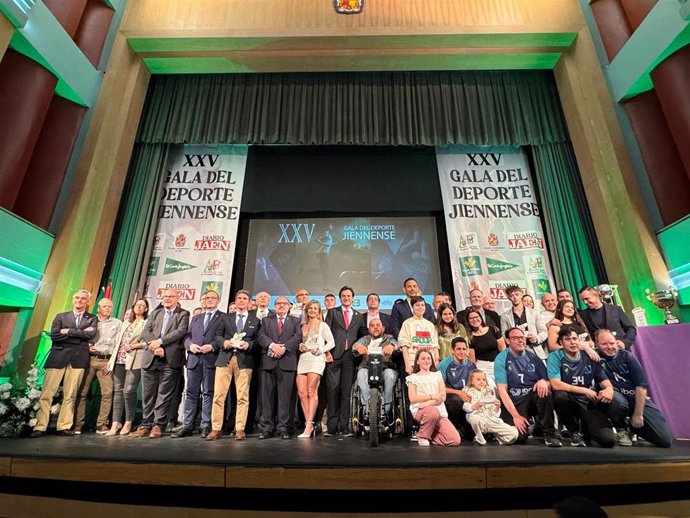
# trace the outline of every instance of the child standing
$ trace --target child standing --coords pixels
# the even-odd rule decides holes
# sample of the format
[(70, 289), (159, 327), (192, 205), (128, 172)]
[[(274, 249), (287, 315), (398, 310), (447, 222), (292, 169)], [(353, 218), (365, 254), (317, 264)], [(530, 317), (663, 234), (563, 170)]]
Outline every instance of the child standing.
[(475, 433), (475, 442), (481, 445), (487, 444), (483, 433), (492, 433), (500, 444), (512, 444), (518, 439), (518, 431), (516, 427), (507, 424), (500, 418), (500, 402), (493, 391), (487, 384), (487, 378), (483, 371), (476, 369), (470, 373), (468, 387), (465, 392), (471, 397), (471, 402), (465, 402), (463, 408), (468, 415), (467, 419)]

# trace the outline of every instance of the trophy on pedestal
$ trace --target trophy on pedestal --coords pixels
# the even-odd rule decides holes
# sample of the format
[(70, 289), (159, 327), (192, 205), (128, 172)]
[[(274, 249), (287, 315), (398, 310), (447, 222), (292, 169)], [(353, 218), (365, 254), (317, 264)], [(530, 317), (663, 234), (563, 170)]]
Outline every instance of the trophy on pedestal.
[(679, 323), (679, 320), (672, 314), (670, 310), (673, 306), (677, 297), (677, 290), (672, 286), (664, 290), (657, 291), (653, 293), (648, 289), (646, 289), (647, 298), (659, 308), (664, 310), (665, 324), (674, 324)]

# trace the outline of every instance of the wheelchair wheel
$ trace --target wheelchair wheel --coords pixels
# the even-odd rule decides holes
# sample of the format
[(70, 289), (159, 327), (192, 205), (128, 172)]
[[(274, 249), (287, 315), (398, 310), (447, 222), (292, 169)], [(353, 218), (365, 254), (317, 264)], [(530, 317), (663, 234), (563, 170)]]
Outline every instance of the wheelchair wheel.
[(370, 392), (369, 407), (369, 429), (370, 445), (375, 448), (379, 443), (379, 426), (380, 422), (381, 396), (379, 390), (376, 388), (372, 388)]
[(353, 384), (350, 401), (350, 410), (349, 431), (356, 436), (360, 435), (363, 429), (363, 425), (361, 408), (362, 408), (359, 397), (359, 391), (357, 385)]

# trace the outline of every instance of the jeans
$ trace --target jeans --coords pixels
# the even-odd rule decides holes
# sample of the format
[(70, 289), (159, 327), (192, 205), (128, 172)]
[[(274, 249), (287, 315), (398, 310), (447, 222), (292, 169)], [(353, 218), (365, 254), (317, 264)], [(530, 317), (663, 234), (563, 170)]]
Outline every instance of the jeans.
[[(392, 403), (393, 403), (394, 389), (398, 376), (397, 372), (392, 369), (386, 368), (383, 373), (383, 385), (384, 407), (386, 411), (389, 411)], [(368, 368), (359, 368), (357, 375), (357, 383), (360, 393), (360, 400), (363, 405), (367, 405), (369, 401), (370, 393), (368, 374)]]
[[(672, 437), (663, 415), (650, 399), (647, 399), (643, 411), (643, 426), (640, 428), (631, 428), (632, 433), (634, 433), (653, 444), (660, 447), (670, 447), (672, 443)], [(625, 418), (632, 416), (635, 406), (635, 398), (626, 396), (615, 390), (611, 404), (609, 405), (607, 414), (616, 429), (625, 429)]]

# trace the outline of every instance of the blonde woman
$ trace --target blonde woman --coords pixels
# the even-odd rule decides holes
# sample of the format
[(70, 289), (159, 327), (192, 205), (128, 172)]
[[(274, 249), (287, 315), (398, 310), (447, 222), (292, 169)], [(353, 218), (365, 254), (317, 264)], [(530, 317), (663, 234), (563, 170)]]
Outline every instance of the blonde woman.
[[(128, 435), (131, 429), (137, 402), (137, 390), (141, 377), (142, 351), (145, 345), (141, 340), (141, 336), (149, 311), (148, 302), (144, 299), (139, 299), (132, 306), (129, 318), (125, 320), (116, 339), (116, 343), (108, 364), (108, 370), (113, 373), (114, 389), (112, 425), (106, 436), (123, 435)], [(123, 406), (125, 415), (124, 427), (122, 422)]]
[(300, 355), (297, 369), (296, 382), (298, 393), (305, 418), (306, 425), (303, 433), (297, 438), (308, 438), (315, 434), (314, 417), (318, 404), (318, 391), (320, 380), (326, 366), (325, 353), (333, 348), (335, 344), (333, 336), (329, 326), (322, 321), (322, 313), (319, 301), (311, 300), (304, 306), (304, 323), (302, 327), (303, 340), (299, 347)]

